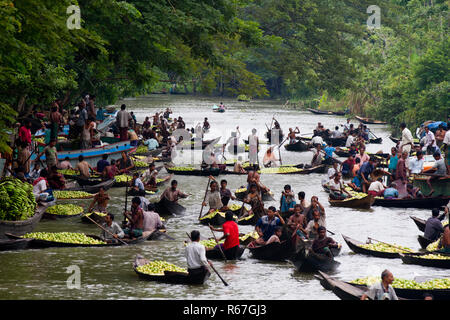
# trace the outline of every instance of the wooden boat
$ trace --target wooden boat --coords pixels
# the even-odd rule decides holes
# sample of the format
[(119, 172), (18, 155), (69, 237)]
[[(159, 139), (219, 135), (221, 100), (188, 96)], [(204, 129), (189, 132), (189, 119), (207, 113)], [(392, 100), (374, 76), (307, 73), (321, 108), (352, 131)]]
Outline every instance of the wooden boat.
[[(230, 251), (232, 250), (223, 250), (224, 253), (227, 260), (237, 260), (241, 258), (246, 248), (245, 246), (240, 245), (236, 251), (232, 252)], [(216, 260), (224, 260), (221, 251), (216, 247), (214, 247), (214, 248), (206, 250), (206, 257), (207, 259)]]
[(346, 200), (334, 200), (330, 198), (329, 197), (329, 202), (331, 206), (340, 207), (356, 208), (361, 209), (369, 209), (372, 204), (373, 204), (375, 200), (373, 196), (369, 195), (367, 195), (367, 196), (361, 199), (355, 199), (344, 201)]
[[(108, 155), (108, 160), (120, 160), (122, 151), (128, 153), (136, 151), (136, 147), (130, 145), (130, 141), (123, 141), (116, 143), (94, 148), (82, 150), (58, 151), (57, 156), (59, 161), (63, 161), (67, 156), (73, 168), (75, 168), (78, 162), (78, 156), (83, 155), (86, 161), (93, 167), (95, 167), (98, 161), (101, 160), (103, 155), (106, 154)], [(37, 156), (36, 154), (33, 154), (30, 159), (35, 160)], [(45, 154), (40, 159), (45, 162)]]
[(363, 294), (367, 292), (368, 288), (366, 287), (360, 287), (331, 277), (327, 274), (321, 271), (318, 271), (319, 274), (318, 277), (322, 286), (326, 289), (331, 291), (342, 300), (360, 300)]
[(307, 110), (315, 114), (328, 115), (333, 115), (333, 112), (331, 111), (325, 111), (311, 108), (307, 108)]
[(158, 193), (159, 190), (156, 191), (142, 190), (129, 189), (128, 192), (128, 196), (141, 196), (143, 197), (148, 196), (152, 196)]
[(165, 272), (164, 275), (151, 275), (139, 272), (136, 267), (142, 266), (150, 262), (142, 257), (141, 255), (137, 255), (133, 264), (133, 268), (136, 273), (140, 279), (150, 281), (154, 281), (167, 283), (174, 284), (184, 284), (195, 285), (195, 284), (199, 285), (204, 283), (210, 276), (209, 272), (203, 277), (191, 277), (188, 273), (180, 272)]
[[(425, 232), (426, 220), (417, 217), (411, 216), (410, 217), (414, 222), (420, 231)], [(438, 219), (442, 221), (443, 220), (445, 219), (445, 213), (444, 213), (439, 216), (438, 215)]]
[[(317, 165), (319, 166), (305, 168), (297, 171), (287, 172), (281, 172), (283, 171), (277, 172), (269, 172), (273, 169), (272, 168), (268, 168), (265, 170), (264, 168), (258, 171), (259, 173), (276, 174), (290, 174), (288, 175), (297, 174), (301, 174), (320, 173), (325, 173), (327, 165)], [(286, 166), (278, 167), (279, 168), (285, 167), (289, 167), (287, 164)], [(298, 169), (297, 165), (292, 167), (297, 167)]]
[(93, 213), (88, 214), (90, 213), (84, 215), (81, 217), (81, 221), (85, 223), (91, 223), (93, 222), (86, 217), (87, 216), (96, 222), (100, 224), (104, 223), (105, 221), (105, 217), (100, 215), (95, 212), (91, 212)]
[[(57, 247), (110, 247), (121, 246), (126, 245), (119, 241), (114, 243), (98, 244), (87, 244), (67, 243), (52, 241), (30, 238), (29, 239), (31, 240), (28, 245), (28, 248), (33, 249), (39, 249)], [(144, 236), (138, 238), (133, 240), (129, 239), (121, 239), (129, 245), (136, 244), (146, 241), (148, 239)], [(7, 234), (10, 239), (25, 239), (20, 236), (13, 234)], [(91, 238), (97, 240), (102, 240), (101, 238), (95, 235), (85, 235)]]
[(425, 230), (426, 221), (417, 217), (411, 216), (410, 217), (414, 222), (420, 231), (424, 232)]
[(344, 235), (342, 235), (342, 236), (349, 247), (350, 249), (356, 253), (372, 256), (382, 258), (394, 259), (395, 258), (400, 258), (400, 254), (398, 253), (393, 253), (377, 251), (364, 248), (361, 245), (365, 244), (361, 242), (351, 238)]
[(297, 271), (302, 272), (315, 272), (319, 270), (329, 272), (335, 271), (339, 267), (340, 263), (334, 259), (322, 254), (318, 254), (310, 250), (301, 250), (293, 256), (290, 260), (295, 267)]
[(26, 220), (12, 221), (0, 220), (0, 239), (8, 239), (7, 233), (15, 234), (20, 236), (33, 231), (38, 222), (40, 221), (44, 213), (48, 207), (48, 205), (38, 205), (35, 210), (35, 214), (30, 218)]
[(294, 252), (294, 248), (290, 240), (286, 240), (278, 244), (275, 242), (268, 245), (253, 248), (249, 248), (253, 258), (261, 260), (278, 261), (283, 261), (289, 258)]
[(301, 140), (298, 141), (298, 142), (291, 144), (285, 144), (284, 146), (287, 151), (295, 151), (299, 152), (308, 151), (311, 147), (307, 144)]
[(185, 213), (186, 209), (181, 205), (177, 203), (173, 202), (170, 201), (165, 198), (164, 198), (159, 201), (159, 202), (155, 203), (155, 211), (160, 215), (166, 215), (164, 216), (171, 215), (180, 215)]
[[(262, 201), (274, 201), (273, 194), (272, 192), (263, 192), (262, 197)], [(241, 190), (245, 189), (244, 191), (236, 192), (235, 193), (235, 197), (240, 200), (242, 200), (246, 197), (247, 193), (247, 192), (246, 188), (241, 188)]]
[(178, 170), (171, 168), (173, 167), (166, 166), (166, 169), (168, 173), (178, 175), (200, 176), (205, 176), (234, 175), (245, 175), (248, 173), (243, 173), (226, 170), (222, 170), (218, 168), (216, 169), (196, 169), (192, 168), (191, 170)]
[(94, 193), (98, 193), (102, 187), (105, 191), (109, 189), (113, 186), (115, 182), (114, 179), (110, 179), (105, 181), (99, 182), (100, 180), (96, 178), (89, 182), (87, 183), (96, 183), (92, 185), (85, 185), (70, 187), (64, 189), (59, 191), (82, 191), (94, 194)]
[(237, 224), (240, 225), (256, 225), (256, 224), (259, 219), (258, 217), (253, 214), (250, 215), (245, 217), (242, 217), (237, 220)]
[(32, 239), (4, 239), (0, 240), (0, 251), (5, 251), (20, 250), (28, 248), (29, 243)]
[(373, 138), (369, 139), (369, 143), (372, 144), (381, 144), (382, 142), (382, 138), (380, 137), (376, 138)]
[[(216, 211), (212, 217), (208, 217), (207, 218), (208, 214), (206, 214), (202, 217), (199, 220), (200, 223), (204, 225), (206, 225), (210, 224), (214, 226), (220, 226), (224, 223), (226, 222), (225, 217), (226, 212), (218, 212)], [(235, 223), (237, 220), (237, 215), (235, 218)]]
[(340, 138), (336, 138), (326, 137), (323, 139), (328, 145), (329, 143), (334, 147), (341, 147), (345, 146), (347, 138), (344, 137)]
[[(397, 296), (401, 300), (424, 300), (424, 293), (432, 294), (434, 300), (450, 300), (450, 289), (412, 289), (398, 288), (394, 288)], [(345, 282), (348, 284), (359, 288), (363, 290), (368, 290), (367, 285), (353, 284), (349, 282)], [(426, 278), (433, 278), (431, 277), (423, 277)]]
[(150, 157), (148, 156), (156, 157), (161, 154), (164, 148), (165, 147), (159, 147), (153, 150), (142, 153), (136, 153), (136, 152), (133, 154), (141, 156), (145, 156)]
[(429, 245), (435, 241), (433, 241), (421, 235), (418, 235), (418, 241), (422, 249), (426, 249), (428, 245)]
[[(442, 260), (438, 259), (434, 259), (422, 258), (421, 256), (427, 255), (431, 253), (428, 252), (424, 253), (417, 253), (401, 254), (401, 258), (404, 264), (411, 264), (424, 266), (437, 268), (441, 268), (450, 269), (450, 259), (444, 259)], [(439, 254), (441, 255), (450, 258), (450, 254)]]
[[(447, 199), (450, 199), (450, 176), (445, 176), (447, 177), (442, 177), (437, 179), (437, 180), (432, 181), (431, 184), (433, 187), (434, 191), (434, 195), (438, 195), (440, 196), (447, 197)], [(415, 187), (419, 187), (423, 194), (429, 194), (430, 190), (430, 189), (427, 183), (427, 178), (428, 180), (429, 176), (423, 175), (416, 175), (413, 180), (413, 184)]]
[(387, 122), (385, 122), (368, 118), (360, 117), (361, 116), (356, 116), (354, 117), (362, 123), (365, 124), (387, 124)]
[(394, 207), (405, 208), (428, 208), (430, 209), (438, 207), (445, 206), (450, 200), (450, 196), (443, 196), (439, 197), (427, 198), (405, 199), (384, 199), (376, 198), (372, 206)]

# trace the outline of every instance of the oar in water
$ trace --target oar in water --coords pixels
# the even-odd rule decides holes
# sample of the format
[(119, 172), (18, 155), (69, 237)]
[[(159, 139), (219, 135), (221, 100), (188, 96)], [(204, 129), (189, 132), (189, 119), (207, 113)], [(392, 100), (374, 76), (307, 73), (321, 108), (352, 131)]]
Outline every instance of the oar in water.
[(407, 249), (405, 249), (395, 245), (391, 244), (381, 241), (378, 240), (370, 237), (367, 238), (370, 240), (372, 240), (385, 244), (399, 249), (405, 251), (412, 253), (413, 253), (415, 252)]
[(214, 231), (213, 233), (212, 227), (209, 223), (208, 225), (213, 236), (216, 242), (223, 257), (225, 261), (227, 261), (226, 257), (219, 242), (216, 237)]
[[(94, 223), (94, 224), (107, 233), (114, 237), (114, 234), (113, 234), (102, 226), (100, 225), (91, 218), (86, 214), (83, 216), (85, 217)], [(127, 245), (129, 244), (119, 238), (117, 238), (117, 240), (126, 245)]]
[[(227, 285), (228, 287), (228, 283), (225, 281), (214, 267), (211, 263), (210, 266), (220, 279), (226, 287)], [(187, 235), (190, 240), (192, 241), (192, 240), (189, 234), (186, 232)]]
[(125, 214), (127, 210), (127, 206), (128, 194), (128, 181), (126, 181), (126, 185), (125, 200), (124, 215), (123, 224), (127, 223), (126, 222), (126, 214)]
[(208, 190), (209, 184), (210, 184), (211, 176), (209, 176), (208, 179), (208, 181), (205, 192), (204, 199), (203, 199), (201, 208), (198, 219), (200, 219), (202, 216), (203, 206), (204, 208), (203, 203), (204, 202), (205, 202)]

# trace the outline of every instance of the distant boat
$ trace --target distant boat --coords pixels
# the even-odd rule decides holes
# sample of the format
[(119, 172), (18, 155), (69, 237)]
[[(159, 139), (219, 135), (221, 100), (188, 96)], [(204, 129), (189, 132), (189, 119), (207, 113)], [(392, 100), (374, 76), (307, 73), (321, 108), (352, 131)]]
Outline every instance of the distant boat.
[(368, 118), (361, 117), (357, 116), (355, 116), (355, 118), (364, 124), (387, 124), (387, 122), (385, 122)]

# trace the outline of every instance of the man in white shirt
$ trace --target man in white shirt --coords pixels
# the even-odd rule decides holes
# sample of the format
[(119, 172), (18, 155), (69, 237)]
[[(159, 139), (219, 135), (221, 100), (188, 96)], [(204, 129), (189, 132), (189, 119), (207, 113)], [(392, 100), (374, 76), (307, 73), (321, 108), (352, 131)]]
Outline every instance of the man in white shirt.
[(209, 277), (210, 272), (208, 265), (212, 266), (211, 262), (207, 260), (206, 255), (206, 250), (204, 246), (199, 243), (200, 239), (200, 232), (197, 230), (193, 230), (190, 235), (191, 243), (186, 247), (185, 254), (186, 257), (188, 270), (190, 277), (201, 278), (205, 277)]
[(425, 143), (423, 151), (428, 153), (429, 154), (434, 154), (434, 153), (436, 150), (437, 146), (434, 134), (428, 127), (429, 126), (425, 126)]
[(409, 129), (407, 128), (405, 123), (401, 123), (400, 126), (400, 127), (402, 130), (402, 135), (401, 142), (399, 148), (400, 148), (400, 152), (406, 151), (409, 154), (413, 145), (414, 145), (412, 135)]
[(351, 146), (354, 142), (356, 137), (356, 133), (354, 132), (353, 134), (349, 134), (347, 139), (346, 142), (345, 147), (350, 148)]
[(377, 180), (371, 183), (368, 190), (368, 194), (374, 196), (374, 197), (381, 196), (382, 196), (384, 191), (386, 188), (387, 187), (383, 185), (381, 176)]
[(416, 156), (409, 159), (408, 168), (408, 169), (410, 172), (410, 174), (419, 174), (422, 172), (424, 164), (423, 154), (421, 151), (417, 151)]
[(323, 144), (323, 138), (320, 136), (317, 135), (315, 136), (311, 139), (311, 144), (315, 145), (318, 144), (322, 146)]

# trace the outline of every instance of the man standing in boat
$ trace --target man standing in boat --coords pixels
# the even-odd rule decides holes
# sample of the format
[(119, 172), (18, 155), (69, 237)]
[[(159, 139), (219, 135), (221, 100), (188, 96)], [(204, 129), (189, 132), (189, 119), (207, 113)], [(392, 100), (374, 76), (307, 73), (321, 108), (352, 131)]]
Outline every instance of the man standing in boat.
[(402, 130), (402, 136), (400, 146), (399, 145), (400, 152), (406, 151), (409, 154), (411, 150), (411, 149), (414, 145), (413, 138), (410, 130), (407, 128), (405, 123), (401, 123), (400, 126), (400, 127)]
[(393, 287), (391, 285), (394, 280), (394, 275), (387, 269), (382, 272), (381, 277), (381, 282), (377, 283), (371, 287), (370, 287), (368, 291), (362, 295), (361, 300), (366, 300), (368, 297), (373, 300), (398, 300), (398, 298)]
[(118, 112), (116, 118), (118, 128), (119, 126), (120, 136), (120, 141), (126, 141), (128, 138), (128, 133), (129, 123), (132, 119), (131, 115), (125, 110), (127, 105), (123, 104), (121, 106), (121, 110)]
[[(237, 251), (239, 247), (239, 229), (237, 223), (233, 221), (233, 213), (230, 211), (226, 211), (225, 218), (226, 222), (221, 226), (223, 227), (217, 229), (211, 226), (210, 227), (211, 230), (219, 232), (223, 232), (223, 236), (218, 240), (218, 245), (220, 245), (226, 256), (230, 257), (235, 258)], [(219, 242), (225, 238), (225, 242), (222, 244)]]
[(203, 245), (199, 243), (200, 239), (200, 232), (197, 230), (193, 230), (190, 235), (191, 242), (187, 246), (185, 252), (185, 257), (186, 257), (189, 276), (195, 278), (204, 278), (210, 274), (209, 266), (208, 265), (212, 266), (211, 262), (207, 260), (206, 255), (206, 249)]

